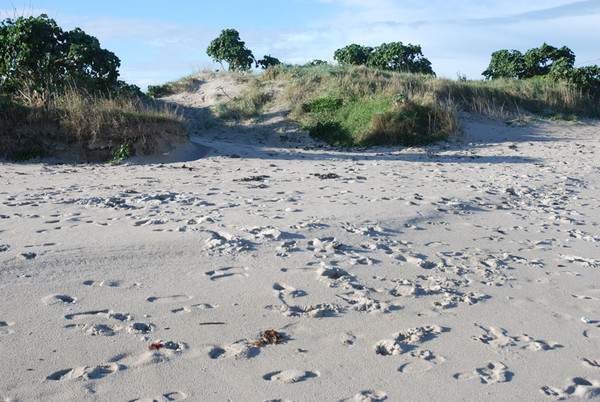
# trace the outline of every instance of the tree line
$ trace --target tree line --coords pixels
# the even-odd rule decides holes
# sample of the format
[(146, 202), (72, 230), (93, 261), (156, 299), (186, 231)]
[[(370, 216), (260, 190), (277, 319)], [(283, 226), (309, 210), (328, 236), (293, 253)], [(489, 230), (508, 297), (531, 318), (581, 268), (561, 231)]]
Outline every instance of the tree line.
[[(37, 17), (6, 19), (0, 23), (0, 93), (14, 94), (26, 99), (35, 95), (45, 99), (70, 87), (101, 94), (128, 93), (141, 94), (139, 88), (118, 80), (120, 60), (113, 52), (101, 48), (98, 39), (77, 28), (67, 32), (61, 29), (54, 20), (43, 14)], [(600, 66), (574, 67), (575, 55), (567, 46), (557, 48), (544, 43), (541, 47), (531, 49), (524, 53), (517, 50), (500, 50), (492, 53), (489, 67), (481, 74), (487, 79), (509, 78), (520, 79), (543, 77), (555, 81), (565, 82), (582, 89), (600, 94)], [(430, 62), (423, 54), (420, 45), (391, 42), (374, 47), (352, 44), (336, 50), (333, 57), (342, 66), (362, 65), (381, 70), (435, 75)], [(207, 53), (213, 60), (221, 64), (226, 62), (230, 71), (246, 72), (251, 70), (253, 65), (265, 69), (282, 63), (277, 58), (267, 55), (257, 60), (241, 39), (238, 30), (226, 29), (208, 45)], [(327, 64), (321, 60), (314, 60), (306, 65)]]

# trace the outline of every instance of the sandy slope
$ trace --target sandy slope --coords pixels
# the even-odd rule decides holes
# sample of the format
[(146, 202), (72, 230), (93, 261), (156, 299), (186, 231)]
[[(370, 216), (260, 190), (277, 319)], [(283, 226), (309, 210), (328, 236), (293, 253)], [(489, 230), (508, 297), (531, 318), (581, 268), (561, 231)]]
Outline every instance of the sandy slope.
[[(0, 400), (223, 400), (246, 401), (285, 400), (539, 400), (600, 396), (600, 221), (599, 123), (530, 123), (521, 128), (471, 119), (453, 142), (422, 148), (344, 151), (318, 146), (286, 124), (277, 112), (255, 127), (202, 130), (206, 111), (187, 103), (186, 113), (197, 121), (191, 146), (163, 157), (167, 163), (137, 162), (119, 165), (0, 164)], [(287, 338), (283, 344), (252, 347), (266, 329), (276, 329)], [(155, 341), (165, 345), (159, 350), (147, 349)]]

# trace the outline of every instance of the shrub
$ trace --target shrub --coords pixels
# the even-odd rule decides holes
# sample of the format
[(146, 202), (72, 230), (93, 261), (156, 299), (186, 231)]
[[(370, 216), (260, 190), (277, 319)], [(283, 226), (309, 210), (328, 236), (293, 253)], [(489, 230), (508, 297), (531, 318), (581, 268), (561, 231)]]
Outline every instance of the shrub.
[(361, 143), (365, 145), (374, 144), (399, 144), (407, 146), (422, 145), (448, 138), (453, 133), (459, 129), (458, 118), (451, 108), (436, 104), (432, 102), (407, 100), (391, 111), (373, 116), (371, 131), (361, 138)]
[(54, 20), (43, 14), (37, 17), (20, 17), (16, 19), (6, 19), (0, 23), (0, 75), (7, 77), (3, 87), (4, 92), (20, 97), (30, 104), (40, 103), (46, 105), (52, 96), (56, 96), (73, 86), (90, 92), (107, 94), (120, 86), (117, 80), (120, 61), (114, 53), (101, 48), (98, 39), (77, 28), (64, 32)]
[(130, 141), (126, 141), (118, 147), (114, 153), (112, 158), (107, 162), (114, 164), (120, 163), (120, 162), (133, 156), (135, 152), (134, 151), (133, 143)]
[(257, 61), (256, 63), (256, 67), (262, 67), (263, 69), (267, 69), (267, 68), (276, 66), (280, 64), (283, 64), (276, 58), (272, 57), (269, 55), (265, 55), (262, 59)]

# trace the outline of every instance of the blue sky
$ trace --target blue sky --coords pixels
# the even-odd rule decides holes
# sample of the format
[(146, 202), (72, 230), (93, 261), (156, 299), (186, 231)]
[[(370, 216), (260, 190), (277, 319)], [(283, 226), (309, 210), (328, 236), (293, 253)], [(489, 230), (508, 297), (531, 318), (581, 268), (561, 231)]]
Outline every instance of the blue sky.
[(577, 56), (576, 65), (600, 64), (600, 0), (456, 0), (273, 0), (261, 1), (217, 0), (211, 1), (199, 0), (120, 0), (87, 1), (77, 0), (0, 0), (0, 18), (46, 13), (65, 29), (79, 27), (100, 40), (102, 47), (112, 51), (121, 59), (121, 78), (144, 89), (150, 84), (157, 84), (183, 77), (199, 69), (217, 68), (206, 54), (207, 45), (225, 28), (235, 28), (257, 58), (269, 54), (287, 63), (303, 63), (317, 58), (333, 62), (333, 51), (351, 43), (374, 46), (386, 42), (398, 41), (421, 45), (425, 56), (430, 60), (438, 76), (456, 78), (458, 73), (472, 79), (480, 79), (493, 51), (506, 48), (524, 51), (545, 42), (558, 47), (565, 45), (571, 48)]

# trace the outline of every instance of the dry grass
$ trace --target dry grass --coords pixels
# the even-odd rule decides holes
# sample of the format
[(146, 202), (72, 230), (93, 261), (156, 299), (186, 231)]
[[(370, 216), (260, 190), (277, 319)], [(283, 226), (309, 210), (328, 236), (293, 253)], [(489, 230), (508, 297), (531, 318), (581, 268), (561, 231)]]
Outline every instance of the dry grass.
[(175, 111), (131, 97), (107, 98), (98, 98), (71, 91), (51, 101), (46, 107), (27, 106), (5, 100), (0, 103), (0, 156), (13, 159), (26, 159), (33, 156), (53, 156), (57, 150), (72, 149), (80, 159), (107, 160), (123, 143), (131, 142), (137, 151), (143, 154), (151, 154), (166, 140), (171, 137), (180, 141), (182, 137), (187, 137), (187, 129), (182, 119)]
[(305, 102), (309, 99), (324, 96), (333, 90), (355, 97), (361, 97), (375, 93), (384, 93), (389, 95), (402, 94), (409, 98), (415, 97), (432, 96), (436, 100), (454, 102), (463, 109), (471, 112), (494, 116), (527, 110), (533, 113), (573, 113), (580, 116), (600, 117), (600, 105), (598, 99), (567, 84), (541, 79), (518, 80), (508, 79), (501, 79), (489, 81), (454, 81), (447, 79), (439, 79), (425, 75), (386, 72), (370, 69), (362, 66), (345, 68), (324, 65), (315, 67), (281, 66), (267, 70), (263, 75), (265, 80), (292, 80), (287, 96), (289, 102), (294, 105)]
[[(192, 92), (197, 88), (199, 83), (197, 78), (195, 78), (197, 74), (192, 74), (192, 75), (184, 77), (178, 80), (169, 82), (159, 85), (149, 85), (147, 93), (149, 97), (158, 98), (168, 96), (174, 94), (185, 92)], [(213, 73), (206, 73), (206, 75), (215, 74)]]
[[(362, 66), (346, 68), (324, 65), (315, 67), (295, 66), (279, 66), (267, 69), (261, 77), (264, 81), (285, 82), (284, 99), (291, 107), (290, 118), (318, 137), (332, 144), (343, 146), (398, 143), (406, 145), (433, 141), (448, 137), (450, 133), (459, 129), (458, 114), (460, 110), (494, 118), (510, 118), (528, 113), (549, 117), (565, 116), (600, 117), (600, 102), (592, 96), (568, 85), (542, 79), (477, 81), (455, 81), (424, 75), (388, 72), (371, 69)], [(342, 99), (342, 106), (334, 111), (317, 113), (308, 111), (306, 106), (316, 101), (323, 102), (327, 100)]]

